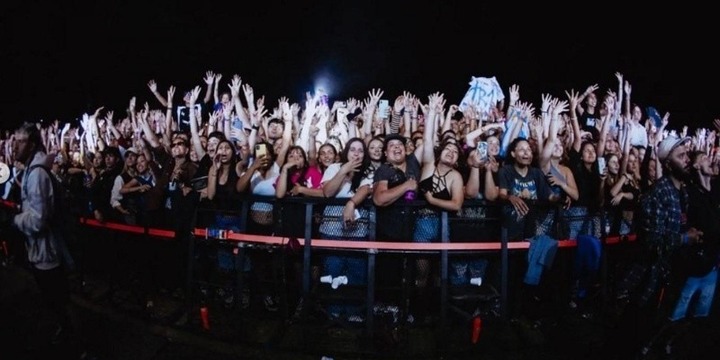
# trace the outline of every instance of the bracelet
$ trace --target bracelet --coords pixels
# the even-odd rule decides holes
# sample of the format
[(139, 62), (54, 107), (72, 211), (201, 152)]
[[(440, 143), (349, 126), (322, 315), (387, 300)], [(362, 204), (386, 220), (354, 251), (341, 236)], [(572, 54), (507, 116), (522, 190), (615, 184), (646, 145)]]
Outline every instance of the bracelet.
[(682, 243), (684, 244), (688, 244), (689, 242), (689, 237), (687, 233), (682, 235)]

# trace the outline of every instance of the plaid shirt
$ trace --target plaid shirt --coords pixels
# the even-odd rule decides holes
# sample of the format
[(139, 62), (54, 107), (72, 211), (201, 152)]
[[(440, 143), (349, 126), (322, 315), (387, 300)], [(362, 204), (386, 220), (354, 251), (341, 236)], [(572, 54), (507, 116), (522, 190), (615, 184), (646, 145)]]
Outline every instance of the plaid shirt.
[[(658, 180), (654, 187), (641, 199), (641, 226), (645, 236), (645, 245), (662, 259), (668, 259), (673, 252), (682, 245), (682, 230), (681, 218), (683, 213), (687, 213), (688, 205), (688, 194), (684, 184), (678, 192), (669, 176), (665, 176)], [(685, 208), (680, 208), (683, 203)]]

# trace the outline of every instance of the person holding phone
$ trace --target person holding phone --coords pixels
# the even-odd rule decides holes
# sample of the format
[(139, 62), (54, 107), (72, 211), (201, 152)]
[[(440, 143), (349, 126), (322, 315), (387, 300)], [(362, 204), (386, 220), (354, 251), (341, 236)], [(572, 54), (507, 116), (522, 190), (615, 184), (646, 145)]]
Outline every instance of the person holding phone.
[[(276, 160), (276, 156), (271, 145), (265, 142), (261, 142), (256, 144), (254, 148), (254, 156), (247, 170), (238, 179), (236, 185), (236, 192), (241, 193), (249, 191), (252, 195), (263, 196), (275, 196), (275, 190), (274, 185), (280, 172), (280, 166)], [(251, 204), (250, 211), (250, 218), (248, 224), (248, 232), (255, 234), (264, 234), (268, 235), (272, 233), (273, 217), (273, 207), (272, 203), (266, 202), (255, 201)]]

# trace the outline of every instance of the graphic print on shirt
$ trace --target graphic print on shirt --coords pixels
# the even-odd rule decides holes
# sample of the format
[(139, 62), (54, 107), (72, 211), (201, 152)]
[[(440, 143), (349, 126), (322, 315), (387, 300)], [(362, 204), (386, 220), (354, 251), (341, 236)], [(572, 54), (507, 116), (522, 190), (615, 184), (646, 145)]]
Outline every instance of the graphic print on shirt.
[(538, 198), (537, 187), (535, 181), (531, 179), (529, 180), (523, 180), (515, 177), (511, 192), (511, 194), (519, 197), (525, 199), (533, 199), (533, 200)]

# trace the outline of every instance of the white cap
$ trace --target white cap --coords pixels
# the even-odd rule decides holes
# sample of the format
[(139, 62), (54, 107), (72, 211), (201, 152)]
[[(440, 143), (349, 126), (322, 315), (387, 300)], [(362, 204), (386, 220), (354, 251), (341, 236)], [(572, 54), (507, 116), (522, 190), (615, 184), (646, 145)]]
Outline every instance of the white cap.
[(657, 157), (660, 162), (664, 162), (672, 151), (679, 146), (691, 140), (691, 137), (678, 138), (678, 137), (670, 135), (661, 141), (657, 149)]

